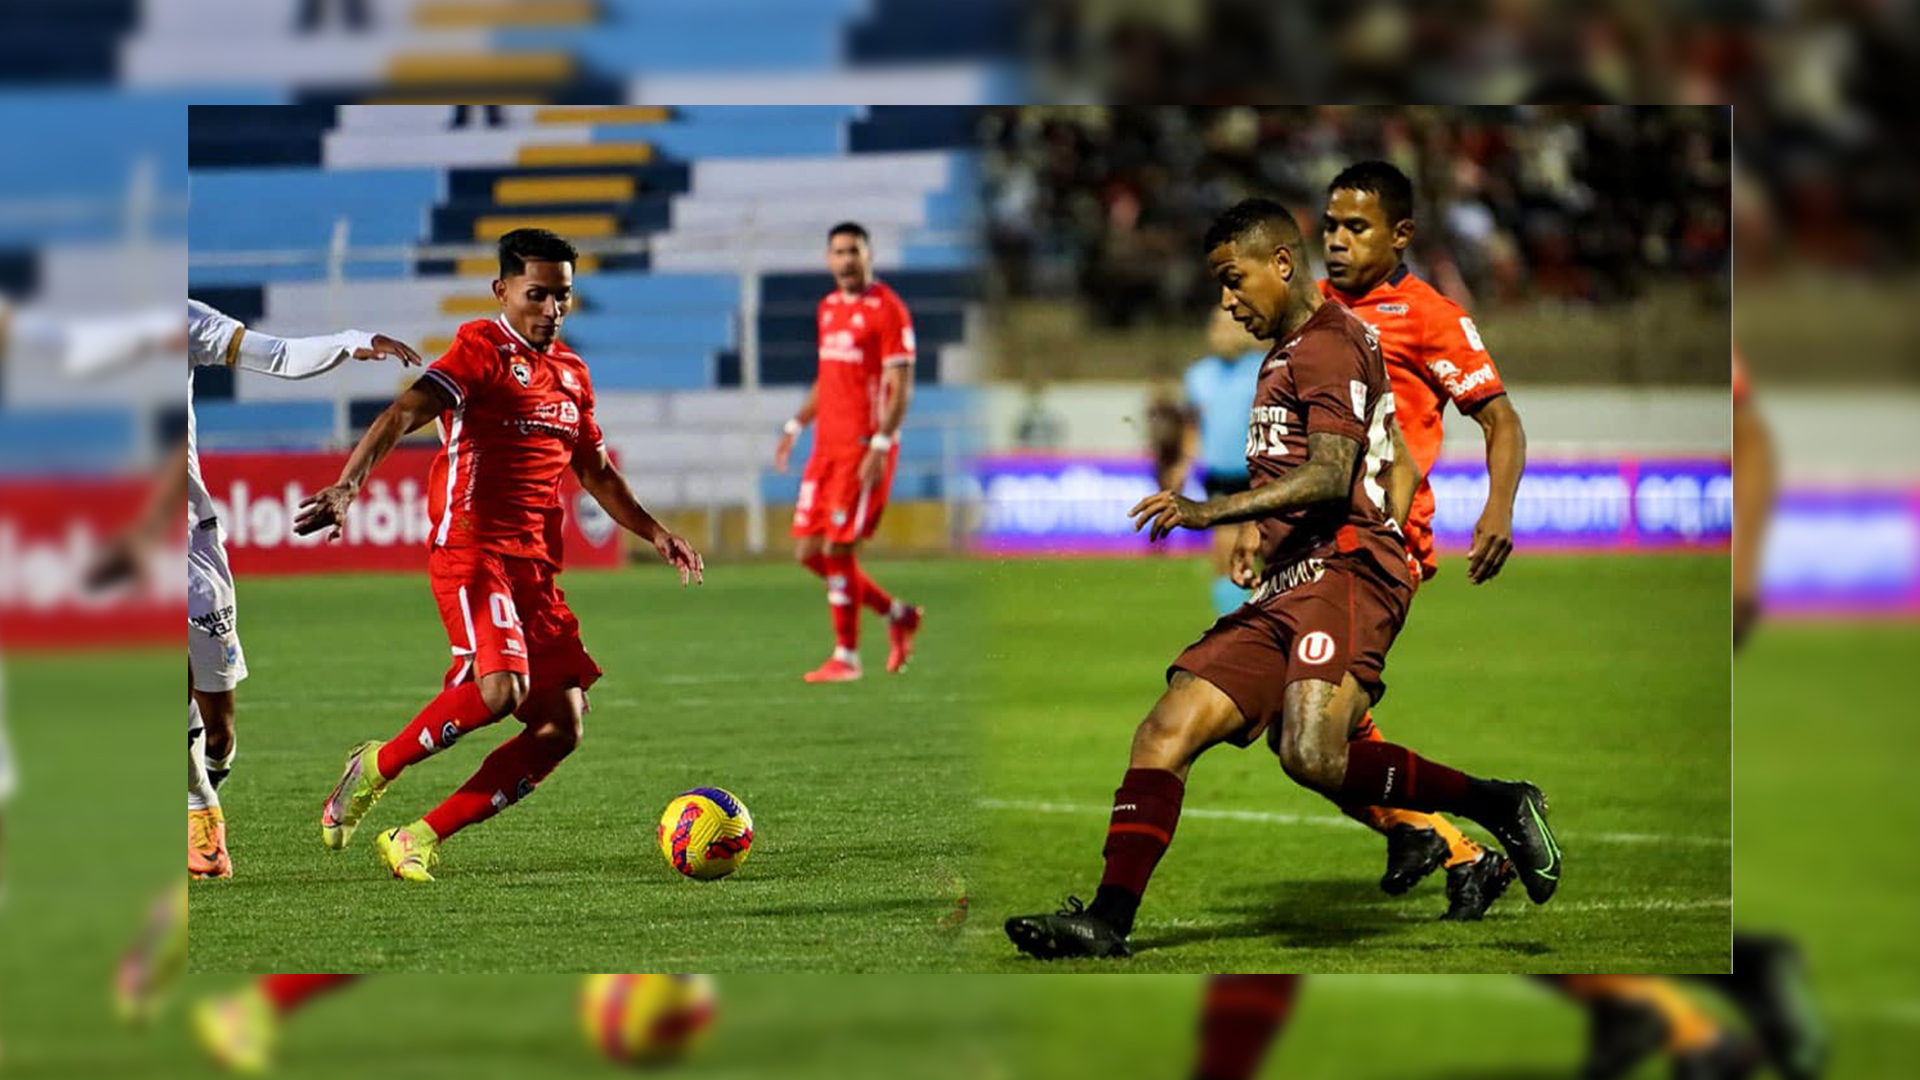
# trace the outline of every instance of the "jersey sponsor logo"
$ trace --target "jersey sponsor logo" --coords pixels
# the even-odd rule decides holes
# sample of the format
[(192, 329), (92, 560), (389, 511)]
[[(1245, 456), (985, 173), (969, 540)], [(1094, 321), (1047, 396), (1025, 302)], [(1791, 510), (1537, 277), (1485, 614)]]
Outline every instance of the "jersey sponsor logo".
[(1317, 558), (1310, 558), (1269, 571), (1249, 602), (1258, 604), (1305, 584), (1317, 581), (1325, 574), (1324, 560)]
[(912, 327), (908, 326), (902, 330), (902, 343), (905, 350), (911, 352), (916, 351), (916, 340), (914, 331)]
[(510, 371), (517, 382), (524, 388), (530, 386), (530, 368), (526, 363), (515, 362), (510, 365)]
[(1333, 659), (1336, 652), (1336, 647), (1333, 637), (1325, 631), (1313, 631), (1301, 637), (1296, 649), (1296, 655), (1302, 662), (1310, 664), (1324, 664)]
[(1375, 306), (1375, 310), (1383, 314), (1398, 315), (1408, 314), (1409, 308), (1406, 303), (1383, 303)]
[(822, 335), (819, 351), (819, 357), (822, 361), (835, 362), (858, 363), (864, 362), (865, 354), (858, 344), (855, 334), (849, 330), (837, 330)]
[(448, 720), (441, 725), (438, 738), (438, 748), (443, 749), (454, 745), (463, 733), (456, 721)]
[(218, 609), (188, 618), (190, 623), (211, 637), (222, 638), (234, 633), (236, 628), (235, 605), (229, 604)]
[(1471, 371), (1463, 374), (1454, 364), (1444, 360), (1432, 362), (1430, 368), (1441, 380), (1451, 397), (1460, 397), (1481, 386), (1491, 382), (1497, 377), (1490, 365), (1483, 364)]
[(1250, 459), (1258, 457), (1283, 457), (1288, 452), (1284, 441), (1289, 434), (1287, 409), (1280, 406), (1255, 406), (1251, 412), (1244, 456)]

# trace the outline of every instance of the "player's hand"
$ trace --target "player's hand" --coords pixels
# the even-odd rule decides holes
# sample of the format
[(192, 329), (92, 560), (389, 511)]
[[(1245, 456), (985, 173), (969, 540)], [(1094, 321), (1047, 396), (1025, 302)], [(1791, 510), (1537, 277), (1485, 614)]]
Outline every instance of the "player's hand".
[(317, 491), (302, 502), (293, 528), (297, 535), (308, 535), (331, 527), (327, 540), (331, 542), (340, 539), (347, 513), (356, 493), (349, 485), (335, 484)]
[(1258, 582), (1258, 561), (1260, 542), (1258, 527), (1251, 522), (1244, 522), (1238, 528), (1230, 559), (1230, 578), (1239, 587), (1252, 589)]
[(1468, 556), (1468, 579), (1475, 584), (1484, 583), (1498, 574), (1513, 549), (1511, 514), (1488, 507), (1475, 525), (1472, 542)]
[(398, 358), (405, 367), (419, 366), (423, 361), (421, 355), (408, 344), (385, 335), (373, 334), (371, 348), (355, 349), (352, 354), (354, 359), (365, 361)]
[(679, 571), (683, 585), (703, 583), (704, 560), (685, 539), (662, 529), (654, 538), (653, 545), (662, 558)]
[(1208, 504), (1189, 499), (1167, 489), (1147, 497), (1135, 505), (1129, 512), (1136, 532), (1151, 523), (1149, 534), (1150, 542), (1164, 538), (1180, 527), (1196, 530), (1208, 529), (1213, 523)]
[(888, 451), (870, 447), (864, 454), (858, 467), (857, 475), (861, 488), (873, 488), (880, 482), (884, 472)]
[(83, 581), (86, 588), (95, 591), (110, 588), (141, 575), (147, 570), (153, 546), (151, 539), (136, 530), (118, 536), (99, 551), (85, 570)]
[(774, 464), (777, 471), (783, 474), (788, 470), (792, 452), (798, 438), (795, 434), (783, 431), (776, 446), (774, 454)]

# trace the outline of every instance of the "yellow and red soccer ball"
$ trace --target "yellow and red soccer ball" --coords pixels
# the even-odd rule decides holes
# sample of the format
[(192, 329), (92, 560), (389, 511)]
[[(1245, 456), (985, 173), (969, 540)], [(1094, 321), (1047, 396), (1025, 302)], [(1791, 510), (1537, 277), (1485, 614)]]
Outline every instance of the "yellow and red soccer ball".
[(716, 1000), (712, 980), (708, 975), (643, 974), (595, 974), (587, 977), (580, 1004), (584, 1033), (591, 1044), (606, 1057), (621, 1064), (638, 1065), (664, 1064), (683, 1057), (700, 1045), (713, 1021)]
[(659, 847), (668, 864), (685, 876), (700, 880), (723, 878), (739, 867), (748, 857), (754, 838), (752, 817), (742, 802), (729, 792), (716, 787), (701, 787), (682, 793), (670, 801), (660, 820), (658, 831)]

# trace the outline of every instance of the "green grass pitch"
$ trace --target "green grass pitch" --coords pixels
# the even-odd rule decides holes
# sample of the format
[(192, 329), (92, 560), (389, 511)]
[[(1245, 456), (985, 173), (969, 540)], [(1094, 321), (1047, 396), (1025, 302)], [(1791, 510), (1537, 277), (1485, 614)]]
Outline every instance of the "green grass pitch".
[[(191, 896), (194, 971), (520, 972), (605, 970), (613, 966), (727, 972), (952, 968), (954, 935), (939, 923), (955, 911), (970, 854), (977, 684), (966, 563), (873, 562), (874, 579), (930, 610), (919, 653), (909, 673), (887, 676), (883, 624), (869, 615), (863, 629), (868, 678), (843, 686), (808, 686), (800, 680), (832, 647), (821, 584), (798, 567), (782, 564), (714, 565), (703, 586), (685, 589), (662, 567), (569, 573), (561, 580), (606, 677), (592, 689), (584, 743), (529, 799), (447, 842), (434, 884), (412, 885), (391, 879), (372, 848), (374, 831), (414, 820), (469, 776), (488, 750), (519, 728), (511, 718), (412, 769), (397, 781), (344, 852), (320, 844), (317, 812), (354, 741), (390, 737), (438, 690), (449, 652), (423, 575), (241, 580), (241, 626), (252, 674), (240, 690), (239, 767), (223, 790), (237, 872), (233, 881), (195, 883)], [(682, 879), (659, 857), (654, 828), (669, 797), (701, 784), (735, 792), (755, 815), (756, 845), (744, 868), (721, 882)]]
[[(1548, 794), (1567, 862), (1562, 889), (1549, 906), (1533, 908), (1516, 885), (1478, 926), (1436, 922), (1445, 904), (1439, 875), (1397, 900), (1378, 891), (1384, 843), (1287, 779), (1266, 747), (1213, 749), (1191, 772), (1179, 831), (1144, 900), (1129, 961), (1052, 964), (1049, 969), (1098, 971), (1493, 972), (1723, 971), (1728, 961), (1731, 856), (1726, 563), (1722, 557), (1525, 558), (1523, 552), (1493, 584), (1469, 586), (1457, 558), (1421, 590), (1387, 668), (1388, 693), (1374, 715), (1388, 737), (1471, 773), (1535, 779)], [(977, 969), (1033, 972), (998, 928), (1007, 915), (1053, 908), (1069, 892), (1090, 899), (1100, 873), (1103, 830), (1133, 729), (1163, 688), (1164, 666), (1208, 625), (1206, 565), (1194, 559), (994, 564), (982, 781), (986, 823), (965, 952)]]

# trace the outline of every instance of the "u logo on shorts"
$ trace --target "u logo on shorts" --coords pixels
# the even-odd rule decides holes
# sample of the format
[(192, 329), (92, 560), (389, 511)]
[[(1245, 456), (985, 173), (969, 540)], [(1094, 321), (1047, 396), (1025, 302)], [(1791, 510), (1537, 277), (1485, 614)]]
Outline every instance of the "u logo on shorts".
[(1313, 631), (1301, 637), (1296, 650), (1297, 659), (1309, 664), (1322, 664), (1332, 660), (1336, 650), (1335, 642), (1331, 635), (1323, 631)]

